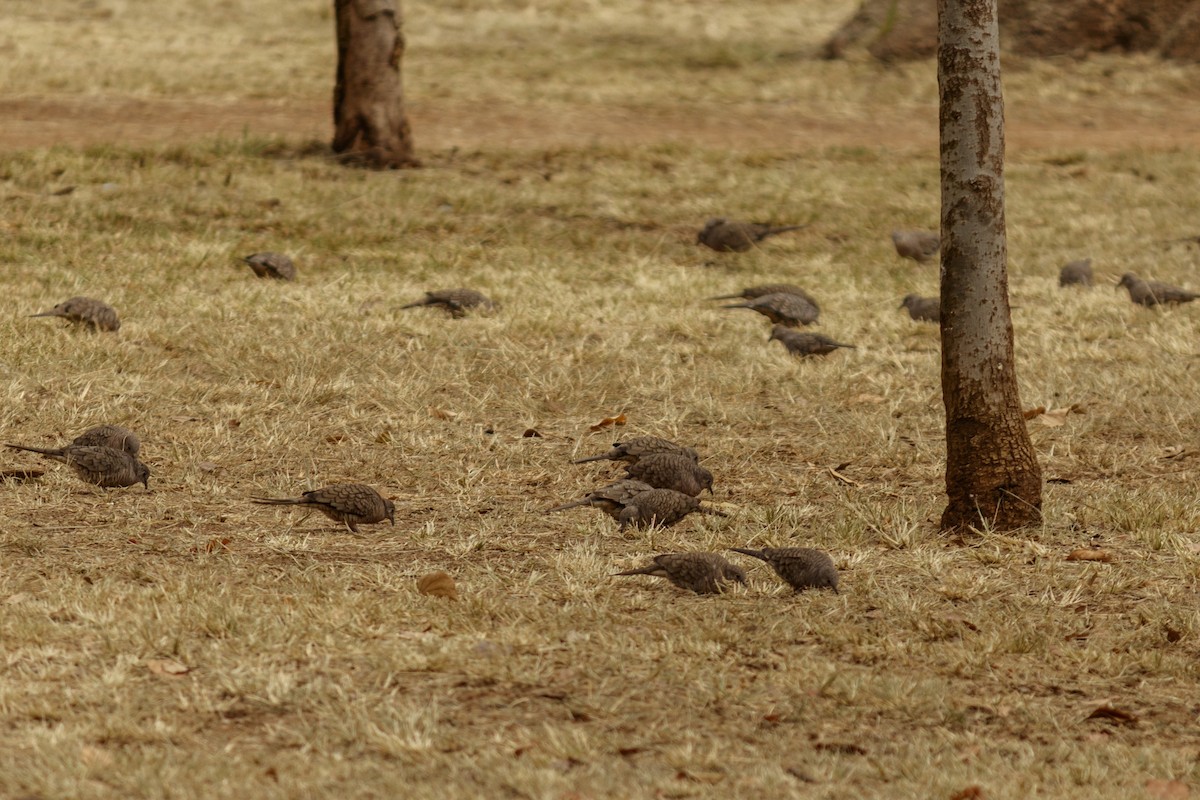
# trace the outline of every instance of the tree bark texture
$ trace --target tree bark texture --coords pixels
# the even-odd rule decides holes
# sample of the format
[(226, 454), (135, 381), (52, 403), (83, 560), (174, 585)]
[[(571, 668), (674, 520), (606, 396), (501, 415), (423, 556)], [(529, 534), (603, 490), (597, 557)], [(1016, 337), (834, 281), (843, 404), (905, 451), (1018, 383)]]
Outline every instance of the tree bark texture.
[(412, 134), (405, 112), (401, 75), (401, 65), (405, 44), (399, 0), (334, 0), (338, 59), (334, 99), (334, 118), (335, 130), (332, 146), (335, 153), (343, 154), (348, 161), (376, 168), (400, 168), (418, 165), (413, 153)]
[(939, 31), (938, 70), (940, 105), (941, 219), (941, 301), (942, 383), (946, 417), (948, 504), (941, 521), (943, 531), (988, 527), (1005, 531), (1041, 522), (1041, 473), (1028, 433), (1020, 402), (1013, 357), (1013, 336), (1007, 286), (1003, 166), (1005, 151), (996, 0), (938, 0)]

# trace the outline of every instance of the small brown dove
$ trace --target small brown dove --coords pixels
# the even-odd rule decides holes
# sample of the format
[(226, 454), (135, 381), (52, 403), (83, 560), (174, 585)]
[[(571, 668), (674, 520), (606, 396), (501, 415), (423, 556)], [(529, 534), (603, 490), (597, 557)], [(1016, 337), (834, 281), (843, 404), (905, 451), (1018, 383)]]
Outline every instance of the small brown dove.
[(910, 316), (914, 321), (940, 322), (940, 297), (922, 297), (915, 294), (909, 294), (903, 300), (899, 308), (906, 308)]
[(274, 498), (252, 497), (251, 502), (267, 505), (296, 505), (317, 510), (334, 521), (345, 524), (351, 532), (358, 533), (358, 524), (382, 523), (385, 519), (395, 526), (395, 510), (393, 501), (384, 498), (373, 488), (366, 484), (336, 484), (305, 492), (298, 498)]
[(688, 514), (695, 512), (724, 517), (728, 515), (718, 510), (702, 506), (698, 498), (670, 489), (657, 488), (641, 492), (630, 499), (618, 517), (619, 527), (622, 532), (629, 526), (641, 528), (654, 526), (669, 527), (684, 519)]
[(644, 482), (631, 479), (622, 479), (587, 493), (583, 498), (548, 509), (547, 513), (556, 512), (582, 506), (589, 506), (598, 508), (613, 519), (618, 519), (621, 512), (632, 498), (642, 492), (655, 488)]
[(6, 444), (9, 448), (37, 453), (65, 464), (73, 469), (78, 477), (85, 482), (104, 488), (122, 488), (141, 482), (147, 490), (150, 473), (149, 468), (124, 451), (105, 446), (80, 446), (72, 444), (61, 448), (46, 449), (14, 444)]
[(712, 493), (713, 477), (711, 472), (698, 464), (689, 457), (673, 453), (661, 453), (643, 457), (638, 462), (626, 465), (625, 469), (629, 478), (642, 481), (660, 489), (672, 489), (690, 496), (697, 496), (705, 489)]
[(140, 440), (132, 431), (121, 426), (105, 424), (88, 429), (71, 441), (71, 445), (87, 447), (92, 446), (101, 446), (121, 450), (136, 458), (140, 449)]
[(120, 321), (114, 308), (101, 301), (87, 297), (77, 296), (60, 303), (49, 311), (31, 315), (33, 317), (60, 317), (78, 325), (83, 325), (94, 331), (117, 331), (120, 327)]
[(764, 284), (745, 288), (737, 294), (717, 296), (706, 298), (710, 300), (730, 300), (739, 299), (752, 300), (770, 294), (792, 294), (802, 298), (819, 311), (819, 307), (815, 299), (800, 287), (790, 284)]
[(666, 578), (675, 586), (700, 594), (715, 594), (723, 592), (723, 582), (736, 581), (746, 585), (745, 571), (728, 561), (718, 553), (704, 552), (684, 553), (671, 553), (654, 556), (650, 564), (640, 568), (617, 573), (616, 576), (647, 575)]
[(1173, 305), (1191, 301), (1200, 298), (1200, 294), (1174, 286), (1155, 281), (1144, 280), (1131, 273), (1125, 273), (1116, 286), (1127, 288), (1131, 301), (1137, 304), (1147, 307), (1152, 307), (1160, 305)]
[(1092, 263), (1091, 258), (1069, 262), (1060, 269), (1059, 282), (1060, 287), (1073, 286), (1091, 287), (1093, 283), (1093, 276)]
[(815, 323), (819, 315), (819, 309), (803, 297), (788, 293), (772, 293), (753, 298), (740, 303), (723, 305), (721, 308), (731, 309), (742, 308), (753, 310), (767, 317), (772, 323), (795, 327)]
[(607, 452), (579, 459), (571, 463), (577, 464), (605, 460), (625, 461), (629, 463), (635, 463), (640, 459), (650, 455), (672, 453), (683, 455), (695, 462), (699, 462), (699, 454), (693, 448), (682, 446), (669, 440), (654, 436), (644, 436), (614, 443), (612, 449)]
[(922, 263), (927, 262), (935, 256), (940, 248), (940, 237), (938, 233), (925, 231), (909, 230), (905, 231), (892, 231), (891, 237), (897, 253), (901, 256)]
[(719, 252), (744, 252), (749, 250), (757, 243), (770, 236), (807, 227), (807, 225), (773, 226), (765, 224), (735, 221), (724, 218), (715, 218), (708, 220), (697, 236), (697, 242)]
[(797, 592), (810, 588), (831, 588), (837, 594), (839, 578), (831, 558), (824, 552), (809, 548), (763, 548), (758, 550), (746, 548), (730, 548), (735, 552), (741, 553), (764, 561), (772, 567), (777, 574)]
[(241, 259), (250, 266), (256, 276), (260, 278), (270, 278), (279, 280), (294, 281), (296, 276), (296, 269), (292, 259), (285, 255), (273, 252), (263, 252), (252, 254)]
[(467, 312), (476, 309), (487, 312), (495, 309), (496, 305), (492, 300), (476, 290), (465, 288), (427, 291), (423, 299), (400, 307), (402, 309), (430, 306), (440, 307), (448, 311), (453, 318), (461, 318), (466, 316)]
[(775, 340), (780, 341), (790, 354), (800, 357), (818, 356), (824, 356), (839, 348), (855, 348), (855, 345), (839, 343), (827, 336), (816, 333), (796, 331), (783, 325), (773, 325), (768, 341)]

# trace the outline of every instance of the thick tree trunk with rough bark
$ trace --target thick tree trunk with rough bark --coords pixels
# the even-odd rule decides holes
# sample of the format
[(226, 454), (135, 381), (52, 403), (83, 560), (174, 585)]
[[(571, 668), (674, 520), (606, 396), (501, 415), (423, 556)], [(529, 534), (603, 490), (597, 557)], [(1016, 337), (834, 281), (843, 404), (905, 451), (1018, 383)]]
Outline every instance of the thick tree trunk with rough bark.
[(399, 0), (334, 0), (338, 56), (334, 103), (335, 132), (332, 144), (334, 152), (345, 156), (348, 161), (378, 168), (400, 168), (418, 165), (413, 150), (411, 130), (405, 112), (401, 76), (401, 64), (405, 46)]
[(946, 417), (948, 505), (941, 520), (943, 531), (988, 527), (1005, 531), (1041, 522), (1041, 474), (1022, 414), (1013, 358), (1013, 334), (1007, 288), (1003, 167), (1005, 151), (996, 0), (938, 0), (939, 29), (938, 64), (940, 108), (942, 236), (941, 297), (942, 381)]

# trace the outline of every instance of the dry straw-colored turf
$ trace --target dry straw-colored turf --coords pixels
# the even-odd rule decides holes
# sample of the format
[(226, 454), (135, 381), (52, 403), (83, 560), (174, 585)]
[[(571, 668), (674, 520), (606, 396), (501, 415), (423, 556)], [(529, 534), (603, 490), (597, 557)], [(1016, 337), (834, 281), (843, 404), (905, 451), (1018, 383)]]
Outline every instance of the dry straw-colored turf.
[[(936, 331), (897, 310), (903, 294), (936, 292), (936, 269), (899, 260), (887, 232), (937, 224), (937, 163), (933, 149), (826, 146), (815, 129), (801, 146), (692, 146), (660, 139), (620, 146), (590, 140), (583, 129), (573, 145), (499, 142), (456, 152), (420, 140), (426, 169), (382, 175), (339, 168), (302, 136), (29, 150), (0, 155), (3, 375), (0, 435), (25, 444), (61, 443), (93, 423), (124, 423), (142, 435), (152, 490), (93, 490), (53, 463), (36, 483), (0, 483), (0, 797), (947, 797), (975, 785), (988, 797), (1136, 797), (1196, 785), (1199, 544), (1195, 468), (1200, 307), (1146, 312), (1110, 286), (1126, 270), (1198, 288), (1196, 248), (1157, 241), (1200, 232), (1200, 161), (1194, 149), (1028, 149), (1013, 155), (1009, 175), (1010, 257), (1019, 371), (1025, 405), (1080, 409), (1029, 423), (1047, 478), (1043, 529), (950, 542), (937, 533), (943, 448)], [(786, 4), (466, 4), (411, 8), (410, 89), (429, 107), (503, 95), (580, 119), (612, 102), (705, 117), (801, 100), (864, 122), (890, 86), (898, 114), (932, 114), (931, 64), (886, 69), (803, 59), (849, 4)], [(5, 59), (4, 93), (215, 96), (320, 95), (331, 77), (328, 3), (302, 3), (299, 21), (277, 3), (156, 3), (182, 17), (155, 39), (140, 4), (101, 0), (83, 22), (64, 4), (15, 3), (14, 28), (45, 48), (73, 33), (90, 45), (21, 62)], [(663, 434), (699, 448), (728, 519), (692, 516), (674, 529), (623, 533), (595, 510), (542, 513), (618, 473), (612, 465), (567, 463), (633, 433)], [(1019, 64), (1009, 101), (1030, 116), (1066, 102), (1169, 120), (1171, 104), (1194, 103), (1196, 69), (1112, 59), (1080, 64)], [(751, 586), (720, 597), (694, 597), (653, 578), (610, 578), (657, 552), (765, 544), (825, 548), (842, 572), (841, 593), (789, 594), (765, 566), (742, 558)], [(801, 363), (767, 340), (766, 321), (701, 299), (767, 280), (801, 283), (822, 302), (821, 331), (859, 348)], [(369, 482), (397, 501), (397, 522), (349, 536), (321, 516), (249, 504), (250, 495), (284, 496), (335, 481)], [(746, 254), (715, 255), (692, 244), (697, 227), (716, 214), (814, 224)], [(105, 298), (123, 315), (118, 334), (91, 334), (31, 315), (77, 293)], [(495, 314), (456, 320), (432, 309), (397, 310), (427, 288), (476, 286), (502, 304)], [(301, 275), (295, 284), (256, 280), (238, 257), (263, 248), (291, 252)], [(1089, 293), (1057, 289), (1058, 265), (1088, 255), (1106, 282)], [(459, 601), (420, 595), (417, 579), (443, 569), (456, 581)], [(5, 451), (3, 468), (40, 466), (37, 456)], [(1073, 550), (1098, 546), (1109, 562), (1068, 560)], [(589, 425), (620, 412), (628, 424), (591, 434)], [(1087, 87), (1110, 87), (1111, 107)]]

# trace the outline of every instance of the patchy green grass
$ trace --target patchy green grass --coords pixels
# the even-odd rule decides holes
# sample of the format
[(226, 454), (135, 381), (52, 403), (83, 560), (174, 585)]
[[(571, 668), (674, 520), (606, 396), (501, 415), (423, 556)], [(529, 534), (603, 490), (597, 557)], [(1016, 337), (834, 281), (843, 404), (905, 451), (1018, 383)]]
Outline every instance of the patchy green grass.
[[(0, 154), (0, 290), (5, 291), (0, 426), (4, 442), (57, 443), (100, 421), (133, 426), (154, 474), (150, 490), (95, 491), (53, 464), (37, 483), (0, 484), (0, 795), (50, 797), (946, 797), (977, 784), (988, 798), (1142, 796), (1150, 779), (1196, 783), (1198, 526), (1194, 458), (1200, 308), (1142, 311), (1106, 284), (1088, 292), (1059, 291), (1055, 278), (1064, 261), (1091, 255), (1099, 275), (1134, 272), (1195, 287), (1196, 249), (1158, 241), (1197, 232), (1199, 159), (1194, 149), (1027, 150), (1008, 171), (1011, 280), (1024, 404), (1083, 411), (1029, 423), (1046, 475), (1046, 525), (1023, 536), (939, 537), (943, 446), (936, 333), (896, 309), (903, 294), (936, 292), (937, 272), (896, 258), (888, 231), (937, 224), (936, 154), (878, 146), (712, 147), (651, 140), (639, 145), (424, 147), (425, 170), (380, 175), (339, 168), (307, 140), (281, 135), (167, 145), (40, 149)], [(412, 7), (412, 59), (425, 46), (457, 98), (486, 96), (484, 76), (518, 68), (503, 42), (527, 42), (546, 75), (546, 107), (656, 98), (628, 76), (599, 81), (606, 46), (654, 64), (666, 33), (638, 19), (701, 27), (699, 12), (735, 15), (702, 3), (595, 8), (471, 3), (460, 10)], [(543, 512), (616, 474), (612, 466), (567, 464), (636, 431), (666, 435), (701, 449), (728, 518), (690, 518), (671, 530), (622, 533), (596, 511)], [(654, 88), (692, 77), (711, 91), (685, 100), (700, 112), (770, 99), (746, 93), (761, 67), (849, 98), (869, 90), (848, 78), (874, 67), (797, 61), (821, 31), (788, 37), (787, 25), (712, 28), (727, 44), (691, 45)], [(747, 563), (752, 586), (718, 597), (695, 597), (648, 578), (609, 578), (656, 552), (759, 544), (801, 544), (829, 550), (842, 573), (842, 593), (791, 596), (762, 565)], [(702, 298), (777, 279), (804, 284), (822, 302), (821, 330), (859, 348), (805, 363), (789, 358), (754, 313), (719, 310)], [(321, 517), (249, 504), (249, 495), (285, 495), (340, 479), (372, 483), (397, 502), (397, 523), (348, 537)], [(746, 254), (717, 255), (693, 245), (696, 229), (714, 215), (814, 224)], [(120, 332), (95, 336), (29, 315), (76, 294), (103, 297), (122, 313)], [(264, 13), (253, 4), (210, 3), (166, 39), (229, 47), (225, 34)], [(497, 314), (454, 321), (434, 310), (397, 310), (428, 288), (475, 286), (502, 303)], [(105, 62), (122, 92), (231, 92), (220, 73), (148, 74)], [(579, 85), (550, 67), (547, 36), (558, 31), (595, 42)], [(90, 92), (83, 55), (43, 63), (31, 92)], [(258, 281), (236, 257), (265, 248), (293, 253), (301, 275), (295, 285)], [(1042, 84), (1050, 105), (1093, 67), (1022, 65), (1016, 80)], [(325, 48), (332, 23), (323, 3), (300, 6), (322, 36), (276, 44), (282, 62)], [(455, 577), (460, 601), (418, 595), (416, 579), (438, 569)], [(249, 49), (265, 65), (244, 96), (279, 91), (264, 51)], [(133, 4), (112, 3), (94, 25), (134, 25)], [(1187, 97), (1167, 66), (1146, 96)], [(1068, 561), (1071, 551), (1097, 545), (1110, 562)], [(3, 467), (41, 466), (36, 455), (7, 453)], [(21, 17), (56, 28), (55, 4)], [(620, 412), (627, 426), (591, 433), (589, 425)], [(746, 18), (769, 21), (783, 6), (762, 2)], [(602, 34), (646, 28), (647, 43)], [(225, 71), (238, 76), (238, 53), (221, 51)], [(861, 98), (845, 101), (848, 115), (870, 116)], [(1134, 719), (1088, 717), (1111, 705)], [(575, 99), (590, 84), (612, 94)]]

